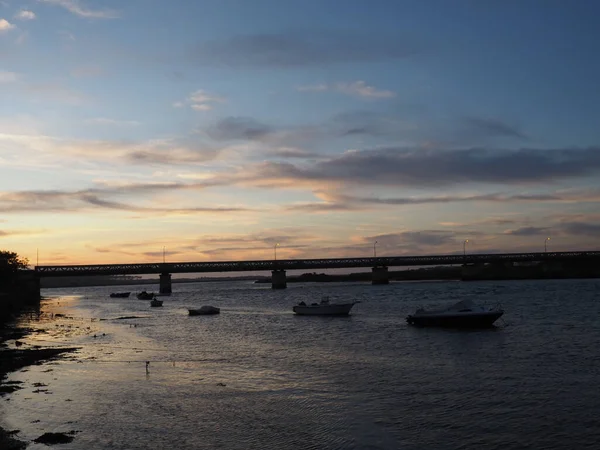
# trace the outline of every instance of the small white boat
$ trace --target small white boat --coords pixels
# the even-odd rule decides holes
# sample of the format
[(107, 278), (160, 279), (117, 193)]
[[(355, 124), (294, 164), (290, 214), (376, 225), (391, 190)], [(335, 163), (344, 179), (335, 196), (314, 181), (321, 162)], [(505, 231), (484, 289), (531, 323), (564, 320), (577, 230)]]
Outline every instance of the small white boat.
[(163, 305), (163, 301), (155, 298), (151, 300), (150, 305), (152, 307), (162, 307)]
[(331, 304), (328, 297), (324, 297), (320, 303), (313, 303), (308, 306), (305, 302), (301, 302), (297, 305), (293, 307), (293, 312), (299, 315), (315, 315), (338, 316), (348, 315), (353, 306), (359, 301), (349, 303), (335, 304)]
[(469, 300), (463, 300), (447, 308), (438, 310), (427, 310), (420, 308), (412, 315), (407, 316), (406, 320), (408, 324), (425, 327), (426, 326), (448, 327), (459, 328), (482, 328), (491, 327), (495, 321), (503, 315), (504, 311), (499, 308), (492, 308), (476, 305)]
[(188, 309), (189, 314), (190, 316), (203, 315), (210, 315), (219, 314), (220, 312), (220, 308), (208, 305), (205, 305), (198, 309)]

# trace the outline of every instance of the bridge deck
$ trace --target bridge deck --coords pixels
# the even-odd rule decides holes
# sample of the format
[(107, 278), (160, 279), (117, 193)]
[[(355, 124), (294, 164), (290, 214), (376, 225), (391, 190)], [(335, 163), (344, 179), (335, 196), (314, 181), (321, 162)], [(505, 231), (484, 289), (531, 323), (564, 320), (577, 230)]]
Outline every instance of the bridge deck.
[(129, 264), (75, 265), (53, 266), (36, 266), (35, 271), (41, 277), (142, 274), (177, 273), (196, 273), (252, 271), (267, 271), (276, 269), (291, 270), (305, 270), (335, 268), (352, 268), (382, 266), (394, 267), (407, 266), (421, 266), (463, 264), (527, 262), (544, 261), (600, 260), (600, 251), (575, 252), (519, 253), (491, 254), (409, 256), (366, 258), (301, 259), (285, 260), (231, 261), (209, 262), (185, 262)]

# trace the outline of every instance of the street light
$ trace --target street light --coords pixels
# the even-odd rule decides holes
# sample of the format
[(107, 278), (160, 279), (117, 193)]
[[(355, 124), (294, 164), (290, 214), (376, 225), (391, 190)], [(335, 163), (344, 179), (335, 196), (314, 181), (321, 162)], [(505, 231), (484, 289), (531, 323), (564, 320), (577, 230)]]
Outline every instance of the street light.
[(165, 262), (165, 248), (163, 245), (163, 265)]
[(550, 239), (550, 237), (548, 237), (545, 239), (544, 246), (544, 251), (546, 254), (547, 250), (547, 243)]
[(463, 246), (463, 254), (466, 258), (466, 245), (469, 241), (467, 238), (465, 241), (464, 239)]
[(375, 241), (373, 246), (374, 254), (374, 258), (376, 258), (376, 246), (378, 242), (379, 241)]
[(276, 262), (277, 258), (277, 250), (276, 252), (278, 245), (279, 247), (279, 243), (276, 243), (274, 246), (274, 259)]

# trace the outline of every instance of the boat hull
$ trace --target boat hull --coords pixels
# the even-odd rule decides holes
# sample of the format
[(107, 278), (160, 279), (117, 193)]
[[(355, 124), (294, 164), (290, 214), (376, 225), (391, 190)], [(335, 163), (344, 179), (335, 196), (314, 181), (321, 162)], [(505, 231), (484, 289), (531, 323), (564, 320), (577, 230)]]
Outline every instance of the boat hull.
[(127, 298), (130, 296), (130, 292), (123, 292), (121, 293), (111, 293), (110, 296), (112, 298)]
[(305, 306), (301, 305), (297, 305), (293, 307), (293, 312), (298, 315), (323, 316), (347, 316), (350, 312), (355, 303), (349, 303), (347, 304), (339, 304), (321, 305), (313, 306), (307, 305)]
[(458, 328), (488, 328), (493, 326), (494, 322), (503, 315), (503, 311), (494, 311), (463, 314), (446, 314), (434, 315), (436, 314), (411, 315), (407, 316), (406, 320), (408, 324), (423, 327), (435, 327)]
[(150, 306), (153, 307), (162, 307), (163, 305), (163, 301), (159, 300), (153, 300), (150, 302)]

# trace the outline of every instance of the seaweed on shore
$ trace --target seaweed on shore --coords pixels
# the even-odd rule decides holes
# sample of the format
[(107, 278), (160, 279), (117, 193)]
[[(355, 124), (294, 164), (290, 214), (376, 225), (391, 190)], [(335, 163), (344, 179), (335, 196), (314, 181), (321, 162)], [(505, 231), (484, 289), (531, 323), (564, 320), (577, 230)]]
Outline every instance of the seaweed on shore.
[[(5, 381), (7, 374), (31, 365), (54, 359), (65, 353), (71, 353), (79, 349), (75, 347), (67, 348), (54, 348), (12, 349), (0, 348), (0, 395), (10, 393), (22, 388), (19, 382)], [(16, 431), (6, 431), (0, 427), (0, 448), (3, 450), (24, 450), (29, 444), (15, 438)], [(12, 339), (20, 339), (34, 330), (23, 328), (5, 328), (0, 322), (0, 342)], [(71, 442), (73, 437), (67, 436), (67, 440), (61, 442)]]

